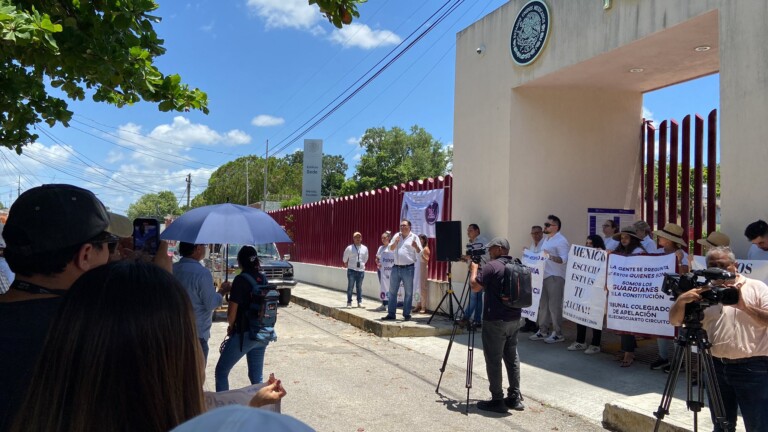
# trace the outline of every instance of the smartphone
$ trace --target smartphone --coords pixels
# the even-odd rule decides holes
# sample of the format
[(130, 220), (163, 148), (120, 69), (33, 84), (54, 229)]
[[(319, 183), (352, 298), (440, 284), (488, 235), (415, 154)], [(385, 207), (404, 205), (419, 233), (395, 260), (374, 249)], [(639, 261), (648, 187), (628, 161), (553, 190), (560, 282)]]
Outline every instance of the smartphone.
[(152, 256), (156, 255), (159, 245), (159, 224), (156, 219), (148, 218), (136, 218), (133, 222), (133, 235), (134, 251), (141, 251)]

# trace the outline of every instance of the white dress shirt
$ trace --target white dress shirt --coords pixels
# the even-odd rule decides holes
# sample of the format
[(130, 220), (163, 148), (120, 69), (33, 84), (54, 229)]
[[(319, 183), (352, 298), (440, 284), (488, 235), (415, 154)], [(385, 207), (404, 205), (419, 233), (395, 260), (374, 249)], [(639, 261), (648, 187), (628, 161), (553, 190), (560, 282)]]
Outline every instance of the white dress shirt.
[(544, 277), (555, 276), (565, 278), (566, 272), (566, 264), (570, 248), (570, 245), (567, 239), (558, 231), (553, 237), (545, 237), (542, 243), (541, 250), (552, 256), (558, 256), (562, 261), (562, 263), (557, 263), (550, 259), (545, 262)]
[[(393, 251), (395, 254), (395, 261), (394, 265), (399, 266), (408, 265), (416, 263), (418, 259), (418, 254), (422, 251), (420, 240), (418, 236), (411, 232), (404, 239), (400, 233), (395, 235), (390, 243), (390, 247), (395, 244), (395, 248)], [(416, 247), (413, 246), (415, 240)]]
[[(355, 244), (351, 244), (345, 249), (343, 257), (343, 262), (346, 263), (348, 269), (359, 271), (365, 271), (365, 265), (369, 257), (367, 246), (361, 244), (358, 248)], [(360, 267), (356, 266), (358, 262), (360, 262)]]
[(749, 248), (747, 256), (747, 260), (768, 260), (768, 251), (762, 250), (756, 244), (751, 244), (750, 248)]

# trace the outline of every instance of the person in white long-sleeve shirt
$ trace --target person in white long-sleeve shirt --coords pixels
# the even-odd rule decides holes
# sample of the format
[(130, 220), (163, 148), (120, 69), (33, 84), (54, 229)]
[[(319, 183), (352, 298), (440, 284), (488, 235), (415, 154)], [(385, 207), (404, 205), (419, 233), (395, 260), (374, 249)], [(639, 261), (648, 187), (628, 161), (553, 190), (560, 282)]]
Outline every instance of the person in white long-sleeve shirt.
[[(529, 340), (543, 340), (547, 343), (555, 343), (564, 341), (561, 326), (563, 318), (562, 313), (566, 268), (566, 264), (570, 248), (568, 240), (560, 233), (561, 225), (560, 219), (554, 215), (549, 215), (547, 221), (544, 225), (545, 238), (541, 250), (546, 253), (547, 258), (544, 271), (544, 278), (540, 302), (538, 319), (539, 331), (530, 336)], [(548, 330), (552, 332), (547, 336)]]
[(747, 258), (749, 260), (768, 260), (768, 223), (762, 220), (757, 221), (749, 224), (745, 230), (745, 235), (752, 244), (751, 245), (748, 251)]
[(382, 317), (382, 320), (396, 320), (397, 303), (396, 299), (401, 280), (404, 288), (403, 316), (405, 321), (409, 321), (411, 317), (412, 302), (413, 298), (414, 266), (417, 262), (418, 256), (422, 249), (420, 240), (417, 235), (411, 232), (411, 222), (404, 218), (400, 224), (400, 232), (394, 235), (389, 245), (389, 249), (394, 252), (395, 258), (394, 264), (390, 278), (389, 300), (388, 305), (388, 312), (386, 316)]
[(365, 273), (365, 266), (368, 260), (369, 256), (368, 248), (362, 244), (362, 234), (356, 231), (353, 235), (353, 243), (346, 248), (343, 255), (343, 262), (347, 268), (347, 277), (348, 281), (347, 292), (347, 307), (352, 307), (352, 293), (355, 286), (357, 291), (357, 306), (362, 308), (362, 284)]
[(652, 237), (653, 230), (649, 224), (646, 221), (640, 220), (635, 222), (633, 226), (635, 228), (637, 236), (641, 239), (641, 245), (647, 253), (652, 253), (658, 249), (657, 244)]

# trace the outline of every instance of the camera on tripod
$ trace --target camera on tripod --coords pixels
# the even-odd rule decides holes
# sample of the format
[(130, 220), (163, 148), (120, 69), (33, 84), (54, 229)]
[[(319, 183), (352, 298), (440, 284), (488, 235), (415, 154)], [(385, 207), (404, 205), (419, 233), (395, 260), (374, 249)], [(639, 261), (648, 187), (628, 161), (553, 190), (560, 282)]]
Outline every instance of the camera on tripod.
[(730, 305), (737, 304), (739, 299), (739, 293), (738, 289), (731, 287), (712, 285), (710, 281), (736, 279), (735, 274), (719, 268), (714, 267), (703, 270), (696, 270), (692, 272), (684, 274), (669, 273), (665, 274), (661, 290), (666, 294), (672, 296), (674, 300), (681, 294), (694, 288), (703, 287), (709, 287), (710, 289), (701, 293), (702, 300), (699, 302), (708, 306), (720, 303), (724, 305)]
[(471, 261), (477, 264), (481, 263), (482, 258), (486, 254), (487, 250), (485, 247), (476, 248), (475, 246), (470, 244), (467, 247), (465, 255), (469, 257)]

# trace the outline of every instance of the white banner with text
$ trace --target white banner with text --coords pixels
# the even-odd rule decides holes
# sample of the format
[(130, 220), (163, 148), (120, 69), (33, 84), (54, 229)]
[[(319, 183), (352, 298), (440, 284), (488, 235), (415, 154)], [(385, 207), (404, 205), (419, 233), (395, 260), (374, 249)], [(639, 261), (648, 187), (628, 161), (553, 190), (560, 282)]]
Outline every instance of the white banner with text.
[(563, 300), (563, 317), (569, 320), (595, 329), (602, 330), (606, 302), (605, 277), (607, 253), (603, 250), (576, 245), (572, 245), (568, 256), (566, 277)]
[(435, 189), (433, 190), (408, 192), (404, 193), (401, 208), (401, 220), (408, 219), (411, 223), (413, 232), (418, 235), (425, 234), (429, 238), (435, 238), (435, 223), (442, 220), (442, 211), (444, 203), (444, 189)]
[[(737, 272), (751, 279), (756, 279), (768, 284), (768, 261), (762, 260), (737, 260)], [(705, 257), (701, 256), (693, 256), (692, 270), (697, 270), (706, 269), (706, 264)]]
[(537, 320), (539, 306), (543, 283), (543, 275), (546, 258), (543, 252), (535, 253), (528, 249), (524, 249), (521, 261), (522, 263), (531, 269), (532, 288), (533, 292), (532, 299), (532, 305), (529, 307), (521, 310), (521, 316), (529, 319), (535, 321)]

